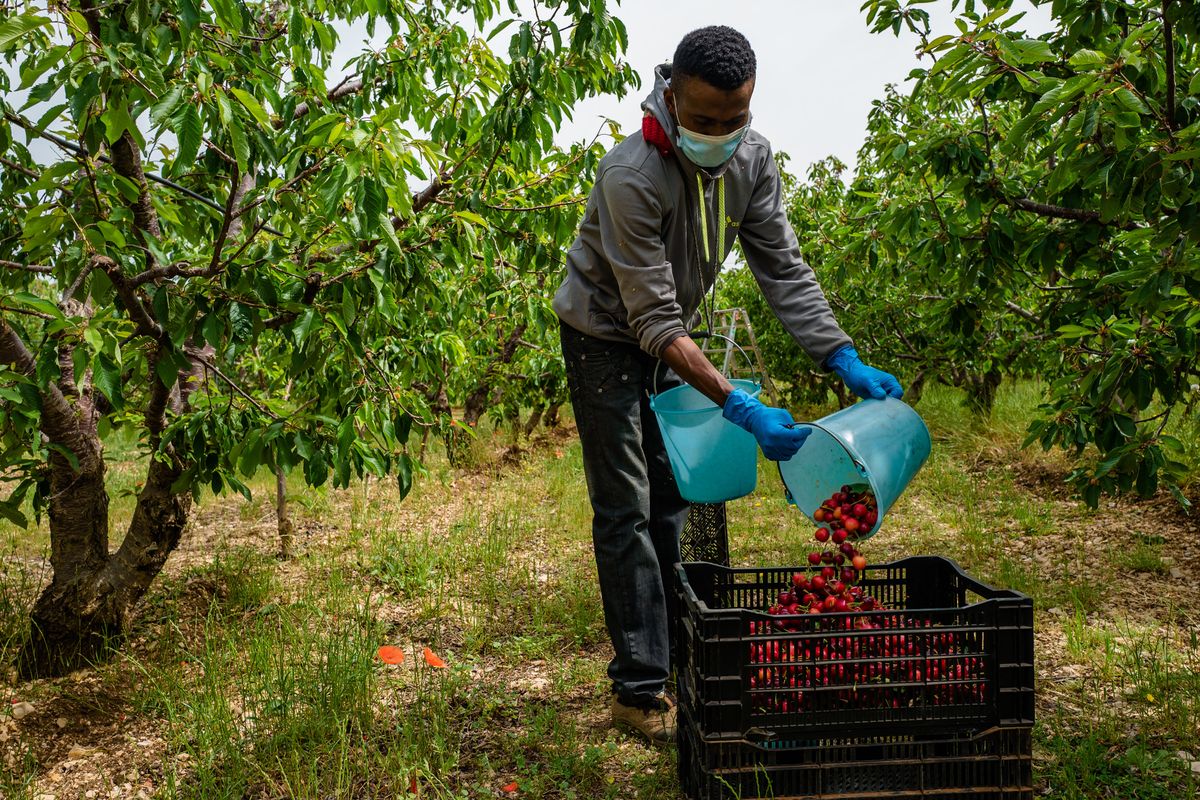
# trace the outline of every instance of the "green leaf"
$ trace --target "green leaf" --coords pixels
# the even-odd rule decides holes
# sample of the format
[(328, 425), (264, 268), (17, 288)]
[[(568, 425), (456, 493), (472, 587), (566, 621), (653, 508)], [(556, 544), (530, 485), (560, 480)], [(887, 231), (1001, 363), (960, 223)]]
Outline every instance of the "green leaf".
[(122, 384), (120, 370), (116, 363), (104, 352), (99, 352), (92, 361), (92, 368), (93, 382), (96, 387), (110, 402), (115, 410), (119, 411), (123, 410), (123, 395), (121, 389)]
[(464, 220), (475, 225), (486, 228), (488, 225), (488, 221), (478, 214), (467, 210), (454, 211), (454, 216)]
[(235, 342), (243, 343), (250, 340), (253, 335), (253, 322), (247, 309), (236, 302), (231, 304), (229, 309), (232, 337)]
[(55, 303), (27, 292), (22, 291), (11, 294), (9, 298), (19, 304), (28, 308), (42, 313), (51, 315), (56, 318), (62, 318), (62, 312)]
[(296, 322), (293, 329), (293, 339), (297, 347), (301, 346), (316, 325), (318, 315), (314, 309), (309, 307), (302, 312)]
[(267, 129), (271, 128), (272, 124), (269, 116), (258, 101), (251, 95), (247, 92), (237, 87), (231, 87), (230, 91), (250, 113), (258, 123)]
[(231, 117), (226, 126), (231, 138), (234, 154), (240, 173), (244, 175), (249, 171), (250, 151), (248, 141), (237, 117)]
[(1149, 114), (1149, 109), (1141, 99), (1126, 87), (1120, 87), (1113, 95), (1120, 107), (1127, 111), (1139, 114)]
[(1053, 60), (1054, 55), (1049, 43), (1041, 40), (1007, 40), (1003, 38), (997, 38), (996, 40), (1003, 54), (1019, 65), (1038, 63)]
[(156, 127), (160, 127), (166, 124), (174, 115), (183, 97), (183, 84), (175, 84), (150, 110), (151, 123)]
[(397, 482), (400, 500), (405, 499), (411, 491), (413, 484), (412, 459), (407, 454), (403, 454), (397, 459), (396, 466)]
[(18, 505), (6, 501), (0, 503), (0, 516), (18, 527), (23, 528), (28, 528), (28, 521), (24, 514), (19, 510)]
[(1080, 70), (1087, 67), (1103, 65), (1107, 63), (1108, 59), (1104, 53), (1094, 50), (1086, 49), (1081, 49), (1071, 56), (1069, 60), (1070, 65), (1076, 69)]
[(1063, 339), (1077, 339), (1096, 334), (1094, 330), (1077, 325), (1071, 324), (1060, 326), (1057, 331)]
[(191, 33), (196, 27), (201, 18), (198, 8), (199, 8), (197, 0), (180, 0), (179, 13), (179, 19), (185, 34), (184, 39), (185, 45), (187, 40), (187, 35)]
[(196, 107), (189, 102), (184, 105), (182, 113), (177, 120), (177, 133), (179, 144), (179, 148), (177, 153), (175, 170), (177, 174), (191, 167), (195, 163), (201, 142), (203, 130), (200, 116)]
[(1113, 423), (1121, 434), (1127, 438), (1132, 438), (1136, 433), (1136, 425), (1133, 419), (1129, 416), (1117, 414), (1113, 416)]
[(124, 104), (118, 103), (109, 106), (102, 115), (102, 120), (106, 128), (106, 140), (110, 145), (116, 142), (127, 130), (136, 137), (137, 129)]
[(0, 51), (3, 51), (19, 39), (39, 28), (50, 24), (51, 19), (31, 14), (23, 14), (11, 18), (0, 25)]

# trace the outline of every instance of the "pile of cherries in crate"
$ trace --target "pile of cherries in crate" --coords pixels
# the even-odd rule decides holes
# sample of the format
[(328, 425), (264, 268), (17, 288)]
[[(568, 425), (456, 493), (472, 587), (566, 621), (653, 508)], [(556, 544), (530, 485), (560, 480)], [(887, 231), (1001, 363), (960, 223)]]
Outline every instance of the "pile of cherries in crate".
[[(795, 572), (766, 612), (774, 618), (750, 623), (750, 687), (755, 709), (772, 714), (844, 708), (902, 708), (917, 705), (954, 705), (985, 702), (987, 689), (979, 644), (956, 632), (938, 630), (930, 618), (922, 619), (917, 611), (891, 611), (859, 584), (868, 565), (856, 543), (878, 524), (877, 504), (868, 486), (844, 486), (824, 502), (812, 517), (820, 526), (814, 532), (815, 541), (826, 548), (808, 553), (811, 573)], [(820, 633), (817, 637), (787, 635)]]

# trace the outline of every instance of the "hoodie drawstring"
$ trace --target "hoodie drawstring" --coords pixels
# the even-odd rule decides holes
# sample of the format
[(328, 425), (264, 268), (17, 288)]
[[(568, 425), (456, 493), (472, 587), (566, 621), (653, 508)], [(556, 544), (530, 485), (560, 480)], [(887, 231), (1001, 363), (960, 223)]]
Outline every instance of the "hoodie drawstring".
[[(724, 176), (720, 175), (716, 179), (717, 221), (717, 257), (723, 259), (725, 252), (725, 199)], [(706, 207), (703, 185), (701, 176), (698, 171), (696, 174), (702, 235), (703, 251), (705, 261), (715, 266), (710, 248)]]

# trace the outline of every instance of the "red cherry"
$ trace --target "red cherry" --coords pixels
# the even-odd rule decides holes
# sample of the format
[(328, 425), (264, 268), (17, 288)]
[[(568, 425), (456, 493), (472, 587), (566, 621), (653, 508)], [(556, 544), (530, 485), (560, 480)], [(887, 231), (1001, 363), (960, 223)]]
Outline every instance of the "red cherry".
[(861, 519), (867, 515), (868, 511), (865, 505), (861, 503), (858, 503), (853, 506), (852, 512), (855, 517)]
[(817, 575), (812, 578), (811, 581), (812, 588), (817, 591), (820, 591), (824, 589), (826, 585), (826, 578), (821, 575)]
[(859, 520), (853, 517), (848, 517), (844, 519), (843, 524), (844, 529), (847, 533), (852, 534), (858, 531), (860, 527), (860, 523)]
[(818, 528), (814, 533), (814, 538), (819, 542), (823, 543), (829, 540), (830, 536), (830, 531), (825, 528)]
[(825, 598), (822, 605), (823, 610), (829, 612), (833, 611), (836, 607), (837, 599), (831, 595)]
[(806, 580), (804, 574), (799, 572), (795, 572), (792, 577), (792, 583), (795, 587), (802, 588)]
[(822, 558), (822, 554), (818, 552), (810, 552), (807, 557), (808, 562), (813, 565), (821, 564)]
[(820, 522), (825, 519), (825, 508), (819, 508), (814, 512), (813, 517), (815, 521)]
[[(846, 541), (851, 530), (847, 526), (854, 520), (848, 519), (844, 521), (844, 529), (835, 530), (832, 536), (833, 542), (839, 545)], [(857, 522), (855, 526), (857, 529)]]
[(821, 576), (827, 581), (828, 581), (834, 578), (836, 574), (836, 570), (832, 567), (824, 567), (821, 571)]
[(861, 571), (866, 569), (867, 565), (867, 561), (865, 557), (861, 555), (855, 555), (852, 560), (854, 569)]

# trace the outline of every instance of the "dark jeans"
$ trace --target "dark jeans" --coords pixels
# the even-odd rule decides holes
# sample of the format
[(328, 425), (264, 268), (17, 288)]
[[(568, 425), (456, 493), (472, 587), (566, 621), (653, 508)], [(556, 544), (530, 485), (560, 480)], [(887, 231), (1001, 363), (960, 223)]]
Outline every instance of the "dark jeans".
[(593, 515), (593, 541), (605, 618), (616, 655), (607, 667), (614, 691), (625, 704), (643, 704), (663, 690), (672, 666), (669, 631), (677, 616), (671, 569), (680, 556), (679, 539), (690, 505), (680, 497), (657, 423), (649, 404), (655, 368), (659, 369), (658, 391), (680, 385), (681, 381), (671, 370), (635, 345), (599, 340), (561, 323), (561, 339), (570, 395), (581, 440), (584, 466)]

